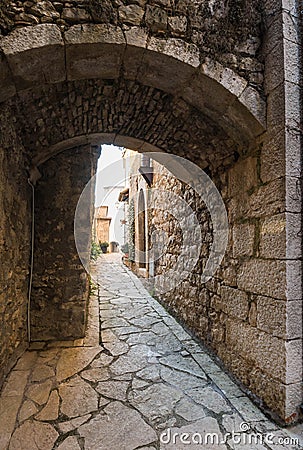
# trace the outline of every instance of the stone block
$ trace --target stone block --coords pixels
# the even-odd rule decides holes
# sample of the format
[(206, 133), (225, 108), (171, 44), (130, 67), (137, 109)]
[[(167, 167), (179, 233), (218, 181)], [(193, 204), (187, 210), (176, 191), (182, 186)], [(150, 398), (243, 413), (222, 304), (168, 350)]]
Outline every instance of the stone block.
[(247, 81), (243, 78), (238, 75), (231, 69), (227, 68), (216, 62), (208, 58), (204, 62), (201, 67), (201, 72), (208, 77), (215, 80), (233, 95), (237, 97), (241, 97), (245, 90), (247, 86)]
[[(275, 61), (270, 56), (271, 51), (281, 43), (283, 39), (283, 30), (282, 15), (279, 13), (267, 18), (267, 21), (266, 25), (267, 29), (267, 34), (268, 38), (264, 41), (264, 53), (266, 56), (266, 60), (267, 64), (272, 64), (270, 63)], [(283, 65), (283, 59), (276, 63)]]
[[(264, 132), (265, 128), (265, 124), (264, 117), (260, 115), (256, 115), (256, 111), (254, 110), (250, 111), (250, 107), (253, 107), (249, 95), (249, 91), (247, 91), (247, 94), (237, 101), (231, 104), (223, 118), (229, 125), (231, 132), (233, 128), (236, 130), (232, 135), (236, 140), (241, 142), (248, 146), (250, 141), (254, 140)], [(259, 99), (260, 106), (262, 105), (262, 101), (263, 100)], [(258, 94), (252, 94), (257, 98)]]
[(284, 73), (284, 80), (287, 82), (295, 84), (293, 85), (298, 85), (302, 84), (298, 62), (300, 55), (300, 48), (298, 44), (284, 39), (284, 51), (287, 56), (286, 59)]
[(242, 205), (242, 217), (253, 218), (261, 217), (265, 217), (271, 215), (276, 215), (284, 211), (285, 211), (285, 181), (282, 177), (282, 179), (275, 180), (265, 185), (261, 186), (257, 189), (249, 196), (247, 198), (247, 203)]
[(259, 296), (257, 298), (257, 328), (270, 334), (277, 337), (284, 338), (286, 337), (286, 315), (287, 303), (284, 301), (276, 300), (269, 297)]
[(147, 49), (152, 51), (158, 53), (172, 57), (186, 64), (195, 68), (200, 67), (200, 52), (198, 47), (194, 44), (189, 44), (180, 39), (173, 38), (169, 39), (165, 39), (151, 38), (147, 46)]
[(138, 5), (131, 4), (131, 5), (124, 6), (120, 6), (118, 12), (119, 19), (124, 23), (131, 25), (140, 25), (144, 15), (144, 9), (142, 8)]
[(72, 7), (67, 7), (69, 8), (64, 8), (62, 12), (62, 19), (65, 20), (70, 23), (76, 23), (87, 22), (91, 19), (90, 15), (86, 10), (82, 8)]
[(285, 81), (284, 85), (285, 93), (285, 124), (288, 130), (292, 130), (293, 129), (299, 131), (300, 125), (300, 117), (301, 95), (301, 87), (297, 84), (291, 82)]
[(279, 214), (264, 219), (261, 223), (260, 233), (259, 240), (260, 238), (259, 247), (259, 254), (262, 258), (266, 258), (283, 259), (286, 257), (286, 219), (285, 214)]
[(300, 157), (301, 141), (301, 135), (299, 130), (293, 129), (287, 129), (285, 135), (286, 162), (286, 176), (299, 178), (301, 176), (302, 166)]
[(254, 224), (246, 223), (241, 224), (235, 224), (233, 227), (233, 257), (238, 258), (236, 257), (252, 256), (254, 252), (255, 232), (255, 228)]
[(146, 85), (155, 87), (169, 93), (173, 93), (182, 91), (184, 85), (188, 84), (200, 63), (199, 56), (199, 49), (193, 44), (189, 44), (177, 39), (169, 39), (167, 40), (155, 38), (151, 38), (143, 58), (140, 69), (137, 75), (137, 80)]
[(274, 134), (268, 133), (265, 139), (262, 143), (261, 154), (260, 160), (261, 160), (260, 176), (263, 183), (266, 183), (275, 179), (280, 178), (285, 176), (285, 165), (289, 162), (285, 155), (285, 135), (284, 130), (280, 130), (278, 133)]
[(267, 408), (271, 409), (271, 411), (281, 417), (285, 417), (285, 384), (278, 380), (269, 377), (267, 373), (262, 372), (259, 368), (253, 368), (250, 372), (250, 390), (256, 393), (258, 397), (262, 398)]
[(300, 15), (300, 4), (299, 4), (293, 0), (282, 0), (282, 6), (283, 10), (284, 10), (292, 16), (295, 17), (299, 17)]
[(285, 88), (283, 83), (281, 83), (271, 91), (268, 96), (267, 103), (267, 126), (270, 131), (270, 135), (273, 136), (281, 131), (284, 131), (285, 117)]
[(286, 213), (286, 246), (285, 255), (287, 259), (300, 259), (302, 255), (301, 242), (302, 244), (302, 220), (301, 215), (290, 213)]
[(127, 148), (135, 149), (138, 151), (140, 151), (144, 143), (142, 140), (126, 136), (124, 136), (116, 135), (115, 139), (114, 140), (113, 145), (119, 146)]
[(251, 86), (247, 86), (240, 96), (239, 95), (239, 100), (242, 105), (244, 105), (257, 121), (260, 125), (260, 130), (261, 132), (261, 127), (266, 128), (266, 102), (262, 98), (256, 89), (252, 88)]
[(303, 309), (301, 300), (296, 301), (288, 301), (286, 305), (286, 339), (300, 339), (302, 336), (302, 330), (303, 326), (302, 321), (302, 317)]
[(252, 189), (256, 186), (258, 182), (257, 175), (257, 159), (254, 157), (249, 157), (242, 160), (237, 161), (235, 165), (229, 170), (228, 175), (228, 196), (233, 197), (248, 191)]
[[(204, 74), (202, 69), (198, 76), (192, 79), (184, 88), (182, 96), (184, 100), (205, 113), (210, 117), (216, 119), (221, 115), (226, 112), (231, 102), (234, 101), (234, 96), (219, 83), (214, 79)], [(223, 127), (226, 126), (224, 122)]]
[(115, 79), (119, 77), (125, 45), (125, 39), (121, 29), (115, 26), (100, 24), (85, 24), (83, 25), (74, 25), (65, 33), (66, 51), (67, 76), (69, 80), (93, 78), (106, 78)]
[(153, 32), (158, 33), (164, 32), (167, 30), (168, 20), (168, 16), (165, 10), (157, 6), (149, 5), (147, 5), (145, 16), (145, 21), (147, 25)]
[(303, 373), (302, 367), (303, 363), (302, 356), (302, 336), (298, 339), (289, 341), (285, 343), (286, 347), (286, 355), (287, 359), (286, 368), (286, 384), (292, 384), (301, 382)]
[(234, 289), (226, 286), (222, 286), (220, 291), (221, 297), (221, 307), (223, 311), (229, 316), (235, 317), (239, 319), (244, 321), (247, 319), (248, 315), (249, 308), (248, 297), (246, 293), (237, 289)]
[(285, 418), (286, 423), (290, 423), (298, 419), (299, 415), (299, 408), (302, 403), (303, 393), (303, 389), (302, 382), (295, 383), (285, 386), (285, 390), (284, 397), (285, 407), (282, 417)]
[(7, 60), (5, 58), (1, 53), (0, 55), (0, 102), (2, 102), (15, 95), (16, 91), (15, 85), (12, 78)]
[(257, 259), (252, 259), (243, 263), (238, 272), (238, 287), (242, 290), (257, 294), (273, 297), (277, 299), (286, 299), (286, 265), (285, 261), (278, 260), (276, 261)]
[(226, 321), (226, 341), (227, 345), (233, 352), (238, 353), (245, 360), (250, 361), (254, 367), (258, 368), (272, 378), (275, 378), (282, 382), (286, 382), (286, 358), (285, 341), (252, 327), (244, 322), (237, 321), (235, 319)]
[(286, 288), (287, 294), (287, 300), (297, 300), (302, 299), (302, 262), (299, 260), (286, 260), (286, 270), (287, 290)]
[(301, 183), (300, 178), (287, 176), (285, 181), (286, 189), (286, 210), (291, 213), (301, 213), (302, 209), (301, 210), (302, 206), (301, 204), (302, 196), (301, 189), (300, 187)]
[(43, 83), (53, 83), (65, 80), (65, 66), (64, 45), (60, 30), (56, 25), (50, 24), (41, 24), (22, 28), (18, 28), (8, 35), (0, 39), (0, 47), (7, 59), (17, 90), (20, 90)]
[(283, 82), (284, 78), (284, 63), (283, 54), (284, 56), (283, 42), (280, 38), (276, 46), (272, 48), (266, 59), (267, 63), (265, 66), (265, 82), (264, 83), (266, 95), (270, 93), (279, 86)]
[(125, 30), (125, 38), (127, 44), (123, 59), (123, 73), (126, 79), (136, 80), (140, 67), (142, 69), (143, 60), (143, 56), (147, 45), (148, 39), (148, 34), (146, 29), (138, 27), (132, 27), (128, 30)]
[(188, 20), (187, 20), (186, 16), (176, 16), (174, 17), (169, 17), (168, 20), (168, 28), (172, 33), (172, 34), (177, 36), (179, 35), (183, 35), (186, 33)]
[[(283, 35), (284, 39), (297, 45), (297, 46), (301, 45), (300, 39), (300, 33), (299, 35), (300, 27), (298, 21), (295, 17), (295, 16), (284, 10), (281, 14), (282, 18), (283, 26)], [(287, 53), (287, 57), (288, 59), (288, 55)]]

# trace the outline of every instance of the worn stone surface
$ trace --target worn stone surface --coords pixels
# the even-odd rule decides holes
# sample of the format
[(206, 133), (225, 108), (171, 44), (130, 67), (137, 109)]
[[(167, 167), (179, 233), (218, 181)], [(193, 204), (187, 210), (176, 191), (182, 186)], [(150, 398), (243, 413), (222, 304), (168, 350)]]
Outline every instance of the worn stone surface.
[(33, 421), (26, 421), (15, 431), (10, 442), (9, 450), (28, 450), (29, 448), (35, 450), (45, 449), (46, 450), (52, 450), (54, 444), (58, 436), (58, 434), (54, 428), (50, 424), (40, 423)]
[[(35, 272), (33, 280), (32, 306), (31, 323), (33, 340), (38, 338), (48, 340), (59, 338), (64, 339), (79, 338), (85, 336), (86, 306), (88, 295), (88, 279), (79, 259), (75, 246), (73, 220), (77, 203), (83, 189), (95, 169), (97, 153), (85, 147), (71, 150), (68, 158), (64, 157), (61, 162), (57, 159), (51, 160), (44, 166), (42, 171), (43, 179), (36, 191), (36, 246), (41, 250), (35, 252)], [(74, 180), (74, 193), (67, 206), (63, 192), (70, 185), (74, 172), (80, 161), (81, 157), (88, 161), (87, 170), (82, 172), (82, 176)], [(63, 242), (70, 242), (69, 252), (65, 249), (62, 256)], [(52, 213), (49, 209), (49, 216), (46, 211), (48, 203), (52, 204)], [(60, 170), (62, 171), (61, 178), (62, 183), (58, 184), (57, 179)], [(67, 259), (74, 270), (66, 268)], [(44, 248), (45, 244), (48, 249), (46, 258)], [(66, 276), (57, 276), (64, 271)], [(75, 274), (72, 282), (71, 278), (71, 273)], [(61, 269), (59, 269), (59, 261), (61, 261)], [(72, 167), (71, 161), (74, 161), (74, 167)], [(66, 175), (69, 171), (70, 178)], [(76, 154), (79, 159), (75, 159)]]
[(100, 348), (80, 348), (72, 348), (64, 350), (62, 352), (59, 359), (56, 371), (56, 376), (58, 381), (60, 382), (72, 376), (86, 368), (89, 364), (95, 357), (100, 352)]
[(38, 409), (34, 402), (30, 400), (25, 400), (27, 401), (24, 401), (18, 415), (18, 419), (20, 423), (32, 416), (38, 412)]
[(49, 397), (52, 385), (52, 381), (49, 380), (44, 382), (36, 384), (32, 384), (26, 391), (26, 397), (32, 400), (36, 403), (40, 405), (42, 405), (46, 403)]
[(114, 402), (104, 409), (105, 415), (100, 415), (79, 428), (80, 436), (84, 437), (87, 447), (92, 450), (106, 450), (109, 448), (118, 448), (123, 440), (124, 448), (134, 448), (148, 444), (157, 440), (157, 436), (154, 430), (143, 421), (138, 412), (125, 406), (119, 402)]
[(97, 410), (98, 406), (98, 398), (97, 394), (93, 388), (79, 377), (75, 377), (69, 381), (61, 384), (59, 388), (59, 394), (62, 400), (61, 411), (70, 418), (80, 416)]
[(20, 4), (14, 1), (6, 1), (1, 9), (0, 26), (2, 34), (10, 36), (14, 30), (25, 30), (36, 24), (51, 26), (57, 25), (61, 30), (65, 30), (76, 24), (86, 23), (93, 24), (119, 25), (126, 29), (140, 25), (151, 35), (164, 37), (168, 39), (175, 36), (195, 44), (199, 47), (202, 56), (215, 54), (216, 58), (226, 65), (236, 70), (246, 77), (248, 81), (262, 89), (263, 77), (263, 62), (258, 53), (261, 43), (260, 29), (262, 18), (259, 5), (261, 1), (252, 8), (250, 4), (241, 7), (237, 4), (227, 5), (222, 1), (215, 4), (200, 1), (195, 3), (185, 2), (179, 3), (177, 8), (172, 8), (171, 2), (155, 2), (148, 4), (144, 1), (138, 1), (125, 5), (121, 2), (104, 1), (101, 4), (95, 0), (78, 2), (76, 6), (66, 2), (40, 0), (36, 2), (27, 2)]
[(17, 358), (26, 346), (27, 333), (26, 324), (26, 313), (28, 278), (29, 269), (28, 265), (30, 252), (30, 211), (31, 191), (29, 186), (25, 189), (27, 176), (25, 168), (27, 161), (20, 138), (14, 131), (9, 120), (11, 113), (9, 108), (2, 106), (0, 114), (0, 168), (2, 184), (0, 190), (0, 201), (2, 210), (6, 212), (0, 216), (0, 255), (1, 279), (3, 283), (0, 293), (0, 309), (2, 320), (2, 325), (0, 329), (0, 358), (1, 362), (0, 373), (0, 383), (2, 386), (6, 373), (15, 363)]
[(76, 437), (74, 436), (69, 436), (58, 446), (58, 450), (81, 450), (81, 449)]
[[(44, 450), (56, 448), (63, 450), (124, 449), (197, 448), (182, 442), (182, 433), (194, 434), (217, 433), (220, 440), (224, 434), (242, 430), (241, 426), (244, 420), (251, 426), (252, 432), (262, 429), (263, 434), (275, 429), (276, 434), (300, 439), (301, 427), (287, 431), (270, 422), (208, 355), (173, 318), (169, 316), (147, 292), (133, 274), (122, 266), (119, 255), (109, 255), (103, 257), (96, 267), (96, 276), (104, 289), (103, 295), (99, 297), (101, 311), (111, 311), (101, 322), (101, 332), (106, 344), (128, 342), (125, 353), (113, 356), (101, 346), (95, 348), (87, 347), (84, 339), (80, 348), (79, 342), (71, 343), (75, 347), (65, 348), (59, 343), (54, 349), (54, 343), (46, 344), (45, 348), (26, 353), (18, 362), (17, 367), (25, 370), (14, 370), (0, 398), (0, 435), (1, 449), (9, 450), (30, 449)], [(119, 319), (123, 318), (128, 325), (123, 327), (123, 334), (118, 336), (115, 324), (103, 330), (102, 325), (109, 317)], [(51, 378), (41, 382), (34, 380), (45, 366), (52, 368), (57, 377), (50, 373)], [(129, 339), (134, 337), (132, 321), (137, 323), (135, 335), (147, 334), (149, 338), (142, 343)], [(125, 290), (123, 298), (118, 294), (105, 295), (106, 291), (105, 285), (111, 278), (110, 289)], [(100, 319), (98, 309), (90, 308), (95, 312), (90, 325), (94, 330)], [(161, 353), (156, 351), (157, 341), (153, 341), (152, 336), (164, 339)], [(169, 346), (172, 337), (181, 345), (176, 349)], [(214, 442), (202, 447), (223, 449)], [(291, 446), (291, 450), (298, 450), (302, 447), (300, 442)], [(156, 327), (153, 321), (143, 320), (144, 315), (157, 320)], [(274, 347), (271, 355), (276, 358)], [(275, 445), (267, 447), (275, 450)]]
[(41, 420), (55, 420), (58, 418), (59, 410), (59, 402), (60, 400), (57, 391), (52, 391), (50, 395), (47, 403), (40, 413), (36, 415), (36, 419)]
[[(185, 262), (183, 271), (179, 270), (178, 275), (182, 280), (175, 282), (176, 287), (163, 293), (153, 286), (161, 302), (193, 332), (217, 353), (225, 365), (250, 389), (255, 389), (255, 384), (251, 378), (251, 370), (255, 371), (265, 378), (271, 377), (272, 393), (264, 385), (264, 394), (260, 394), (265, 403), (273, 405), (272, 396), (276, 399), (276, 411), (282, 411), (286, 368), (286, 359), (291, 356), (282, 340), (286, 335), (286, 305), (282, 306), (286, 298), (286, 266), (284, 261), (279, 259), (282, 255), (278, 248), (285, 249), (285, 215), (282, 213), (271, 218), (265, 217), (267, 205), (272, 201), (280, 208), (284, 207), (281, 185), (259, 187), (259, 154), (253, 154), (244, 158), (240, 158), (223, 171), (219, 168), (213, 177), (221, 191), (230, 219), (229, 240), (225, 257), (215, 275), (208, 283), (204, 283), (202, 274), (213, 242), (213, 226), (211, 217), (201, 198), (187, 185), (183, 185), (155, 161), (153, 161), (153, 188), (172, 191), (180, 197), (193, 209), (200, 223), (203, 234), (199, 262), (191, 273), (186, 273), (188, 260)], [(147, 205), (155, 213), (150, 213), (147, 240), (152, 241), (152, 235), (162, 229), (170, 238), (168, 247), (157, 237), (157, 244), (166, 249), (162, 255), (154, 264), (154, 274), (160, 276), (170, 269), (176, 270), (182, 242), (179, 222), (167, 211), (173, 211), (174, 216), (181, 217), (186, 215), (185, 211), (172, 200), (168, 210), (159, 196)], [(146, 196), (149, 191), (143, 181), (138, 180), (137, 170), (133, 164), (133, 174), (130, 185), (131, 196), (140, 189), (146, 189)], [(175, 334), (180, 340), (182, 333), (173, 325), (168, 323)], [(254, 204), (253, 218), (249, 218), (248, 203)], [(197, 249), (188, 247), (189, 258)], [(271, 361), (270, 353), (276, 354), (276, 362)], [(134, 263), (131, 268), (138, 273), (138, 266)], [(182, 362), (175, 357), (176, 361), (178, 367), (182, 367)], [(268, 298), (268, 311), (264, 304)], [(257, 393), (262, 391), (261, 381)], [(282, 228), (282, 240), (279, 234)], [(138, 212), (135, 206), (135, 217)], [(264, 196), (265, 188), (268, 195)], [(149, 343), (154, 341), (149, 337)]]

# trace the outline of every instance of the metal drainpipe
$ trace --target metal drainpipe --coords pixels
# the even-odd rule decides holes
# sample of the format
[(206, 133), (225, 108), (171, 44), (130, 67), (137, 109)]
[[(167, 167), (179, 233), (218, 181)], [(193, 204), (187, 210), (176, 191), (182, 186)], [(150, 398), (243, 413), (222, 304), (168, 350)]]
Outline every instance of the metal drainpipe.
[(31, 306), (32, 284), (33, 279), (34, 259), (34, 248), (35, 226), (35, 186), (37, 182), (41, 177), (41, 174), (36, 166), (33, 166), (28, 169), (29, 175), (28, 182), (32, 189), (32, 209), (31, 232), (31, 243), (30, 266), (30, 275), (28, 293), (27, 317), (28, 341), (29, 344), (31, 341)]

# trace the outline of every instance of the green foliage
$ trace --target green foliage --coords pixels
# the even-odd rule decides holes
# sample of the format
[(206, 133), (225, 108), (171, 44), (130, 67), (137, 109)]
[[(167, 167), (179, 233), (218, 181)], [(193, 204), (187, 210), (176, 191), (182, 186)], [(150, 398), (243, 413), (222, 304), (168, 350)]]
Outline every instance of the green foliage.
[(126, 243), (122, 245), (121, 248), (122, 252), (125, 254), (129, 253), (129, 243)]
[(91, 260), (92, 260), (96, 261), (99, 256), (100, 256), (102, 252), (100, 246), (96, 242), (92, 242), (91, 247)]
[(109, 245), (109, 243), (105, 241), (104, 242), (100, 242), (99, 245), (101, 247), (108, 247)]
[(89, 290), (90, 296), (92, 295), (96, 295), (98, 291), (98, 285), (93, 282), (90, 276), (89, 278)]

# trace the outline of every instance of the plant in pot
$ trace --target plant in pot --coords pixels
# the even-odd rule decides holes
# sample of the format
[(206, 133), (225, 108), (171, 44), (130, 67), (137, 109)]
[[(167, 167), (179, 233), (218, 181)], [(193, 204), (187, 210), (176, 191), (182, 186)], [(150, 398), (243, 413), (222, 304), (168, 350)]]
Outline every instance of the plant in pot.
[(107, 251), (109, 244), (108, 242), (100, 242), (100, 247), (102, 251), (102, 253), (107, 253)]

